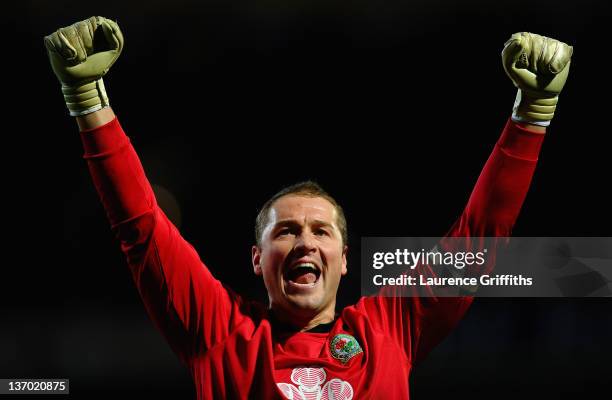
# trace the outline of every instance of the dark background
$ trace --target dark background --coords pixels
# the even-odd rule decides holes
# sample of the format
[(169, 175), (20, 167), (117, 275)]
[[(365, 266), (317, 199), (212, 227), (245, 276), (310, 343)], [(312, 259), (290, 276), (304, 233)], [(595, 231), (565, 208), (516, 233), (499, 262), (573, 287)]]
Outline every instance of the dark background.
[[(125, 36), (125, 51), (105, 79), (111, 103), (138, 152), (163, 206), (217, 277), (248, 297), (266, 299), (263, 284), (252, 273), (250, 254), (256, 209), (281, 187), (305, 179), (316, 179), (345, 207), (350, 233), (349, 275), (339, 290), (340, 307), (354, 302), (359, 295), (359, 242), (361, 236), (434, 236), (443, 234), (460, 214), (483, 165), (510, 114), (516, 90), (501, 67), (500, 51), (512, 32), (531, 31), (564, 40), (575, 47), (571, 73), (545, 141), (532, 186), (513, 234), (517, 236), (609, 236), (611, 194), (604, 190), (611, 169), (609, 152), (605, 53), (609, 53), (609, 8), (591, 0), (562, 4), (557, 1), (358, 1), (354, 2), (118, 1), (93, 2), (63, 1), (25, 1), (3, 24), (11, 33), (3, 42), (19, 47), (4, 59), (4, 90), (17, 107), (5, 109), (6, 159), (10, 159), (5, 181), (6, 218), (9, 236), (0, 310), (0, 378), (58, 377), (71, 379), (71, 398), (115, 397), (120, 389), (135, 398), (158, 396), (176, 399), (195, 398), (189, 375), (148, 320), (89, 177), (75, 123), (67, 114), (58, 83), (50, 68), (41, 38), (58, 28), (97, 14), (117, 20)], [(456, 331), (416, 368), (411, 379), (412, 398), (585, 398), (609, 387), (612, 324), (610, 299), (478, 299)]]

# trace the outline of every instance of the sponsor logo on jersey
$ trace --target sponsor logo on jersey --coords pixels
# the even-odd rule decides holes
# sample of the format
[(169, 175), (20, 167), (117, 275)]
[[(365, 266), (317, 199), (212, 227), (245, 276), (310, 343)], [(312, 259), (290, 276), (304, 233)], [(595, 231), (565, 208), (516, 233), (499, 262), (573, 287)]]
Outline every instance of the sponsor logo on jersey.
[(326, 378), (326, 371), (322, 368), (303, 367), (293, 368), (291, 375), (291, 379), (294, 384), (288, 383), (278, 383), (277, 386), (286, 398), (290, 400), (353, 400), (353, 388), (348, 382), (335, 378), (325, 382)]

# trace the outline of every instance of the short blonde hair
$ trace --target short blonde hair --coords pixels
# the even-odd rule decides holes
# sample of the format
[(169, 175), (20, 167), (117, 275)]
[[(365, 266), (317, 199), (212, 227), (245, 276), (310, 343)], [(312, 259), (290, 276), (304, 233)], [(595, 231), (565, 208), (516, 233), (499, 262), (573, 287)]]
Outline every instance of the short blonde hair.
[(341, 234), (343, 247), (348, 241), (347, 224), (343, 209), (332, 196), (327, 193), (318, 183), (309, 180), (292, 185), (281, 190), (273, 196), (263, 205), (256, 218), (255, 233), (256, 244), (260, 247), (264, 229), (269, 222), (269, 217), (270, 211), (274, 204), (279, 198), (290, 195), (297, 195), (309, 197), (320, 197), (325, 199), (331, 203), (336, 210), (337, 221), (336, 222)]

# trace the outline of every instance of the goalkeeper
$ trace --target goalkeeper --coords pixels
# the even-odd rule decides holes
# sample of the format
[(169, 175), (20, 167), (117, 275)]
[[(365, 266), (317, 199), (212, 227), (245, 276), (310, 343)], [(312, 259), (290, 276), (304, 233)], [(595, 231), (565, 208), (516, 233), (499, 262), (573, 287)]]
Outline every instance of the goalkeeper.
[[(44, 39), (53, 71), (59, 80), (69, 114), (76, 117), (90, 173), (149, 315), (192, 375), (198, 399), (285, 399), (409, 399), (408, 377), (413, 366), (452, 330), (471, 304), (473, 297), (435, 298), (395, 296), (362, 297), (356, 304), (336, 311), (336, 295), (342, 276), (347, 273), (347, 227), (342, 207), (315, 182), (300, 183), (282, 190), (265, 203), (257, 218), (252, 256), (253, 272), (262, 277), (269, 296), (269, 305), (246, 301), (215, 279), (191, 245), (184, 240), (159, 207), (135, 151), (111, 109), (103, 78), (122, 53), (124, 40), (117, 23), (99, 16), (60, 29)], [(518, 90), (512, 113), (481, 173), (466, 207), (446, 236), (509, 236), (527, 193), (545, 134), (555, 112), (558, 98), (568, 76), (572, 47), (551, 38), (525, 32), (513, 34), (502, 50), (502, 66)]]

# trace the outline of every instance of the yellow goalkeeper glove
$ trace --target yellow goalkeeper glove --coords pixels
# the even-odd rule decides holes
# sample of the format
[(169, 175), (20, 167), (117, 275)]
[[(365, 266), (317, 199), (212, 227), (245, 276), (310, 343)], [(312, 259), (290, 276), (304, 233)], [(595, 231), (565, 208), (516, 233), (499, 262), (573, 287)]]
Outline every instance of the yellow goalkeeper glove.
[(123, 48), (123, 36), (118, 26), (114, 21), (101, 17), (92, 17), (67, 27), (61, 28), (43, 39), (47, 50), (52, 68), (61, 83), (64, 96), (70, 115), (75, 116), (84, 115), (98, 110), (109, 105), (108, 97), (105, 90), (102, 78), (118, 58)]
[(513, 35), (505, 44), (502, 53), (503, 66), (507, 74), (518, 89), (517, 95), (513, 110), (512, 119), (517, 122), (523, 122), (543, 126), (548, 126), (554, 115), (559, 95), (568, 77), (573, 47), (554, 39), (539, 35), (526, 32), (521, 32)]

